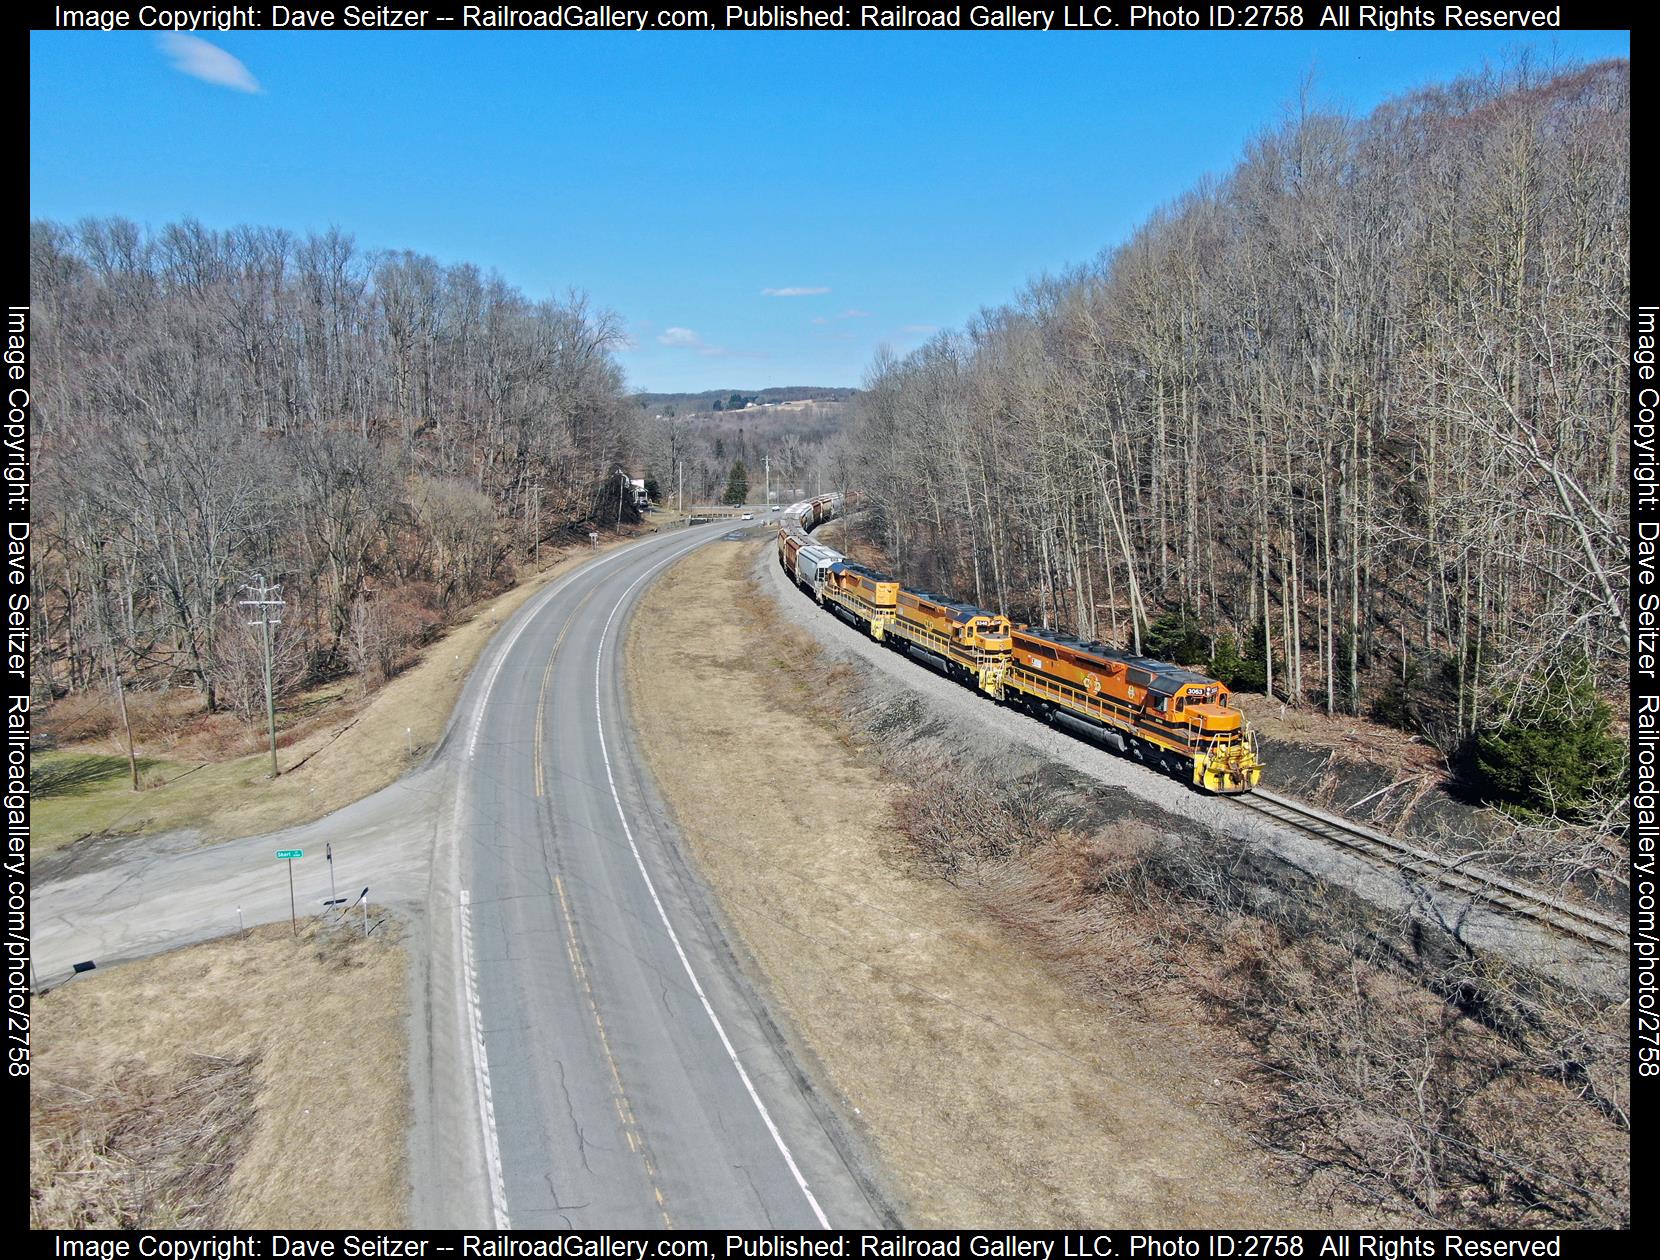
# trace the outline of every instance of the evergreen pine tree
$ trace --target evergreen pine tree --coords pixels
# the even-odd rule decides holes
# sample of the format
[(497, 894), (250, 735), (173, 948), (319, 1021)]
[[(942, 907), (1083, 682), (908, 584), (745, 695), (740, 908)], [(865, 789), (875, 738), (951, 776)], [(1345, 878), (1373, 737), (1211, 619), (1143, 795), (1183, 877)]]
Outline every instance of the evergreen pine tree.
[(1612, 710), (1596, 693), (1590, 665), (1581, 659), (1567, 669), (1527, 685), (1512, 717), (1502, 725), (1475, 738), (1474, 760), (1484, 788), (1496, 799), (1531, 812), (1571, 815), (1594, 795), (1614, 788), (1625, 770), (1624, 745), (1607, 734)]
[(725, 491), (722, 498), (724, 504), (736, 506), (745, 503), (748, 495), (748, 474), (743, 462), (740, 458), (732, 466)]

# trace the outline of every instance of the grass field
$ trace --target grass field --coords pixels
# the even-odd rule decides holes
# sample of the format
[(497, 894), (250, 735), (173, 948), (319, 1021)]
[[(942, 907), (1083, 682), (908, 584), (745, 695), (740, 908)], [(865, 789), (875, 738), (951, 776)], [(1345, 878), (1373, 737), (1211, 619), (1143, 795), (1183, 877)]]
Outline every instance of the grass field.
[(195, 764), (144, 757), (137, 759), (144, 791), (133, 793), (127, 758), (98, 752), (64, 751), (35, 754), (31, 764), (32, 848), (37, 855), (49, 853), (81, 837), (137, 834), (184, 828), (211, 829), (216, 814), (229, 799), (268, 787), (268, 758), (245, 758), (218, 764)]
[[(749, 580), (756, 552), (749, 546), (710, 546), (673, 565), (643, 596), (627, 642), (630, 696), (641, 746), (697, 863), (800, 1038), (799, 1052), (844, 1103), (891, 1175), (909, 1227), (1080, 1226), (1192, 1227), (1316, 1221), (1318, 1214), (1296, 1215), (1216, 1108), (1208, 1062), (1190, 1053), (1181, 1029), (1152, 1024), (1079, 988), (968, 896), (895, 857), (893, 805), (901, 786), (851, 746), (815, 706), (811, 694), (834, 669)], [(812, 790), (801, 790), (800, 768), (810, 767)]]
[(408, 1222), (405, 951), (390, 921), (365, 938), (355, 922), (332, 928), (310, 921), (296, 940), (285, 925), (268, 926), (75, 979), (33, 1002), (34, 1054), (30, 1084), (30, 1226), (37, 1228), (393, 1228)]

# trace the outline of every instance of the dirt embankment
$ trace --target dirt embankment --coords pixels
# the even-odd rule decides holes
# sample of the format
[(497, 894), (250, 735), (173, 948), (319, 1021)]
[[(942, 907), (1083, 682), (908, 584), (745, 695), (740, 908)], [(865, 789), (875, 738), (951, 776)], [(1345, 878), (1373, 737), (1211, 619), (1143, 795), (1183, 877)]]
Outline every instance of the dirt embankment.
[(53, 1229), (398, 1227), (408, 1223), (405, 953), (391, 922), (364, 938), (354, 919), (334, 928), (304, 923), (297, 941), (286, 926), (273, 925), (74, 979), (33, 1004), (35, 1047), (30, 1086), (30, 1226)]
[(1629, 900), (1628, 845), (1616, 825), (1520, 817), (1480, 804), (1448, 769), (1445, 757), (1423, 739), (1367, 719), (1294, 708), (1263, 695), (1235, 694), (1258, 737), (1267, 768), (1264, 785), (1390, 832), (1434, 851), (1463, 855), (1482, 867), (1621, 914)]
[(1618, 1010), (1455, 950), (1427, 949), (1412, 925), (1282, 867), (1256, 869), (1186, 794), (1179, 809), (1139, 782), (1127, 791), (995, 733), (973, 702), (938, 705), (786, 623), (746, 548), (694, 556), (666, 578), (636, 623), (632, 667), (647, 751), (704, 869), (825, 1074), (862, 1117), (919, 1223), (1620, 1225), (1629, 1221), (1629, 1108)]
[[(800, 670), (806, 643), (782, 633), (748, 578), (754, 548), (716, 545), (673, 567), (644, 597), (629, 643), (630, 679), (640, 740), (698, 862), (812, 1063), (874, 1145), (913, 1226), (1098, 1225), (1165, 1227), (1325, 1224), (1335, 1219), (1277, 1188), (1220, 1107), (1223, 1065), (1195, 1047), (1180, 1024), (1167, 1026), (1110, 995), (1083, 991), (968, 894), (922, 870), (903, 852), (893, 813), (904, 787), (849, 745), (838, 724), (810, 703), (817, 681)], [(1132, 834), (1147, 824), (1125, 816)]]

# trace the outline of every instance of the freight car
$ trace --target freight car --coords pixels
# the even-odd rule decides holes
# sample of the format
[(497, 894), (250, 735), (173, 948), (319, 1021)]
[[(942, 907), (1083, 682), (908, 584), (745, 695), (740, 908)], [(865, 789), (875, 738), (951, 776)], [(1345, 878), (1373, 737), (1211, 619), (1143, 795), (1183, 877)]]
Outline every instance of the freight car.
[(831, 565), (843, 559), (840, 553), (827, 546), (815, 544), (801, 549), (796, 559), (793, 575), (798, 585), (818, 602), (822, 604), (824, 600), (823, 593)]
[(1248, 792), (1260, 782), (1262, 767), (1255, 738), (1222, 682), (1184, 668), (1050, 631), (1012, 625), (1002, 614), (903, 586), (896, 578), (852, 561), (812, 539), (809, 531), (841, 511), (840, 495), (791, 504), (777, 533), (780, 566), (804, 591), (870, 637), (919, 658), (991, 698), (1095, 740), (1138, 761), (1221, 795)]

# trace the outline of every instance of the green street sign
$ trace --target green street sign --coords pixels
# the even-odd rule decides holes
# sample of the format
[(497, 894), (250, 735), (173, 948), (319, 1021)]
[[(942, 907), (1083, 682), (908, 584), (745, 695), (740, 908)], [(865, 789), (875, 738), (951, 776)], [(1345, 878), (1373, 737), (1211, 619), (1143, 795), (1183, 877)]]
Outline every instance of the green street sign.
[(277, 858), (286, 860), (299, 858), (303, 856), (303, 850), (293, 849), (295, 850), (280, 850), (275, 853)]

